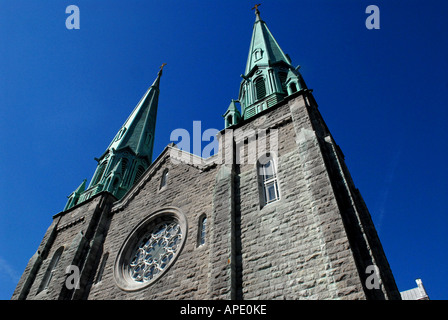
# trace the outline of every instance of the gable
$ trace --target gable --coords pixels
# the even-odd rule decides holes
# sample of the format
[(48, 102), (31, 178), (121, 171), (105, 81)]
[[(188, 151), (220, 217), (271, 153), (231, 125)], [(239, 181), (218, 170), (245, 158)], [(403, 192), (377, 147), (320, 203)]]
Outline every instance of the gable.
[[(180, 172), (186, 172), (191, 170), (199, 176), (201, 172), (208, 170), (217, 166), (214, 160), (216, 156), (213, 156), (207, 159), (202, 158), (177, 148), (173, 144), (169, 144), (146, 170), (142, 175), (139, 181), (130, 188), (120, 201), (116, 202), (112, 210), (113, 212), (123, 210), (142, 189), (149, 184), (154, 192), (158, 192), (163, 173), (166, 170), (170, 171), (175, 168)], [(174, 175), (170, 174), (170, 180), (173, 180)], [(189, 174), (191, 180), (191, 171)]]

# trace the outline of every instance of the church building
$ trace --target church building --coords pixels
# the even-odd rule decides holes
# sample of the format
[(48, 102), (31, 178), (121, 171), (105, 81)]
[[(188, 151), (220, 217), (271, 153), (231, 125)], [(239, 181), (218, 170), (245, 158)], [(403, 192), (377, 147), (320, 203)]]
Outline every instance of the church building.
[(208, 158), (198, 157), (171, 143), (153, 160), (153, 151), (159, 94), (163, 94), (163, 65), (151, 85), (97, 161), (98, 165), (88, 185), (85, 179), (69, 196), (65, 208), (55, 215), (36, 252), (29, 261), (11, 299), (49, 300), (106, 299), (128, 300), (183, 299), (209, 300), (278, 299), (377, 299), (382, 300), (401, 299), (394, 278), (368, 210), (345, 165), (343, 153), (333, 138), (320, 113), (312, 92), (307, 86), (298, 68), (293, 66), (291, 58), (282, 50), (255, 6), (255, 21), (244, 74), (235, 77), (240, 82), (238, 95), (218, 116), (223, 116), (223, 128), (216, 137), (220, 148)]

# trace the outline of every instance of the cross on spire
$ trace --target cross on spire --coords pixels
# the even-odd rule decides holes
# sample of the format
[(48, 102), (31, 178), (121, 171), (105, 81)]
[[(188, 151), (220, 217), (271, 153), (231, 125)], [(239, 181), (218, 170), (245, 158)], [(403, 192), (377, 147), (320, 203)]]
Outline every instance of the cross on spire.
[(252, 7), (252, 11), (253, 9), (257, 10), (254, 12), (258, 13), (257, 12), (259, 13), (258, 8), (261, 4), (255, 4), (253, 8)]
[(256, 20), (257, 21), (261, 20), (260, 19), (260, 13), (258, 9), (258, 7), (262, 4), (255, 4), (253, 8), (251, 9), (254, 10), (255, 8)]
[(163, 63), (160, 67), (161, 72), (163, 69), (166, 64), (167, 63)]

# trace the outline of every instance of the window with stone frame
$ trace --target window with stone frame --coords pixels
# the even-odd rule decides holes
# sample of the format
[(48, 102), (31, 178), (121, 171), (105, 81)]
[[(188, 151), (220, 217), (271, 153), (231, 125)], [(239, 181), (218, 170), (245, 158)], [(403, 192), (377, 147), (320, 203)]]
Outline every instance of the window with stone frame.
[(260, 158), (258, 162), (258, 173), (260, 185), (261, 198), (263, 206), (271, 203), (276, 201), (280, 199), (280, 194), (278, 185), (277, 172), (276, 164), (271, 154), (267, 153), (265, 157)]
[(165, 169), (162, 174), (162, 177), (161, 178), (159, 190), (164, 188), (165, 186), (166, 188), (168, 176), (169, 172), (168, 169)]
[(59, 261), (61, 256), (64, 249), (64, 247), (60, 247), (54, 254), (48, 266), (45, 274), (37, 292), (38, 293), (48, 288), (51, 281), (56, 271), (56, 267)]
[(198, 246), (201, 246), (205, 244), (206, 243), (207, 225), (207, 217), (206, 215), (202, 215), (199, 220), (198, 229)]
[(102, 278), (104, 271), (105, 266), (109, 256), (109, 254), (107, 251), (103, 256), (97, 276), (95, 280), (95, 284), (99, 283), (102, 279)]

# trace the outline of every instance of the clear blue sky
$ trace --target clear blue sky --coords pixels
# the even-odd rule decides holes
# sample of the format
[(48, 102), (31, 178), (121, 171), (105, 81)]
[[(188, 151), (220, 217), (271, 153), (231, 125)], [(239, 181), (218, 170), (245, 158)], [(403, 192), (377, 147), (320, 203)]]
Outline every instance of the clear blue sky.
[[(0, 119), (2, 155), (0, 159), (0, 299), (9, 299), (29, 259), (35, 252), (54, 215), (63, 209), (68, 195), (86, 178), (90, 180), (95, 169), (94, 157), (100, 156), (155, 77), (161, 63), (167, 62), (162, 78), (154, 157), (170, 142), (170, 132), (179, 127), (192, 132), (193, 121), (201, 121), (203, 131), (209, 128), (223, 129), (222, 117), (232, 98), (237, 99), (240, 80), (245, 67), (254, 18), (253, 1), (135, 1), (99, 0), (41, 1), (0, 0)], [(400, 291), (415, 287), (415, 278), (421, 278), (432, 299), (448, 299), (448, 229), (447, 201), (448, 197), (448, 75), (448, 3), (444, 1), (274, 0), (264, 1), (260, 7), (261, 15), (283, 49), (300, 68), (308, 87), (313, 89), (322, 114), (335, 139), (344, 152), (349, 169), (369, 208)], [(65, 8), (73, 3), (80, 8), (80, 30), (67, 30)], [(367, 30), (365, 8), (374, 3), (380, 8), (380, 30)]]

